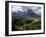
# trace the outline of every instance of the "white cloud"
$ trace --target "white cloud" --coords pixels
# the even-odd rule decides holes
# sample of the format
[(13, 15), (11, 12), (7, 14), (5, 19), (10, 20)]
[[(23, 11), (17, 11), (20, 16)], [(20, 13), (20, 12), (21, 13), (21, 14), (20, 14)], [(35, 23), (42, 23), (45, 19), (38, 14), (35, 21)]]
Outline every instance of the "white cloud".
[(41, 7), (34, 7), (30, 8), (32, 9), (34, 13), (39, 14), (41, 14)]
[(13, 12), (22, 11), (23, 11), (22, 7), (20, 6), (13, 6), (12, 9)]

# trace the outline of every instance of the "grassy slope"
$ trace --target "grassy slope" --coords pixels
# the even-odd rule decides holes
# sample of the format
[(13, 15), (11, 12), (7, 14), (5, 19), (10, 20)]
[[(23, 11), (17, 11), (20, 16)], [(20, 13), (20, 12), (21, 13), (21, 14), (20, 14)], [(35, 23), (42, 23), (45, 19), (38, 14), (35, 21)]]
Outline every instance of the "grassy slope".
[(12, 20), (13, 24), (12, 22), (12, 29), (13, 31), (18, 30), (36, 30), (41, 29), (41, 20), (38, 18), (33, 18), (35, 19), (27, 18), (29, 19), (25, 18), (20, 18), (22, 19), (16, 19)]

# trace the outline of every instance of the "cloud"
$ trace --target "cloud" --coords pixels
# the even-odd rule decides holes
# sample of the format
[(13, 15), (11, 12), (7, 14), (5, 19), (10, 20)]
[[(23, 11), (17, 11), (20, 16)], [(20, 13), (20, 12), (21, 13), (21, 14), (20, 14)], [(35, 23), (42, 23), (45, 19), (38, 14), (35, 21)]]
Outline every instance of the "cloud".
[(14, 12), (18, 12), (19, 11), (23, 12), (23, 10), (21, 6), (12, 6), (12, 11)]
[(37, 7), (35, 6), (33, 7), (32, 5), (31, 9), (32, 9), (34, 13), (39, 14), (37, 15), (41, 14), (41, 7)]

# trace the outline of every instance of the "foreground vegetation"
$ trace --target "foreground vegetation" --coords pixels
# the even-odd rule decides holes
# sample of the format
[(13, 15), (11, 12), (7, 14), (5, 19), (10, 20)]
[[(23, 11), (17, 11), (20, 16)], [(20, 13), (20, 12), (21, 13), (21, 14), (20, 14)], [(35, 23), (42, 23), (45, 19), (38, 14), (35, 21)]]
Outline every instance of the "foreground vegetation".
[(30, 19), (24, 18), (18, 18), (12, 17), (12, 31), (16, 31), (23, 30), (36, 30), (41, 29), (41, 21), (40, 20), (36, 21), (38, 20), (35, 21), (35, 19), (31, 19), (30, 17)]

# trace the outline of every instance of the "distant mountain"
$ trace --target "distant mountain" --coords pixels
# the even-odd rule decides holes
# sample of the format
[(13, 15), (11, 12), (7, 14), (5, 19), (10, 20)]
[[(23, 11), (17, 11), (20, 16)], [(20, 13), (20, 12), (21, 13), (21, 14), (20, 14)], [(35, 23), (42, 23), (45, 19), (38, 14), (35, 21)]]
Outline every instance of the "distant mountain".
[(23, 18), (29, 17), (33, 17), (40, 16), (35, 13), (30, 9), (29, 8), (26, 12), (22, 12), (20, 11), (16, 12), (12, 12), (12, 16), (15, 16), (19, 18), (25, 17)]
[(28, 9), (27, 13), (28, 11), (27, 16), (31, 17), (40, 16), (35, 13), (30, 9)]

